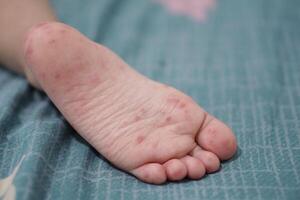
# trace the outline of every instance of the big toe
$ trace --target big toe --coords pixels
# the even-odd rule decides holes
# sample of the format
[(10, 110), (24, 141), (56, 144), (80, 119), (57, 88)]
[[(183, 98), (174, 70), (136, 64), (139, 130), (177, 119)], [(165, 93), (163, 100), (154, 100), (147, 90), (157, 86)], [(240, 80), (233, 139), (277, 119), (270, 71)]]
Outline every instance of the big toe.
[(202, 127), (197, 136), (197, 141), (199, 145), (203, 148), (208, 151), (210, 151), (217, 155), (221, 160), (226, 160), (231, 158), (235, 153), (237, 148), (237, 144), (235, 136), (230, 128), (222, 122), (208, 114), (204, 122)]

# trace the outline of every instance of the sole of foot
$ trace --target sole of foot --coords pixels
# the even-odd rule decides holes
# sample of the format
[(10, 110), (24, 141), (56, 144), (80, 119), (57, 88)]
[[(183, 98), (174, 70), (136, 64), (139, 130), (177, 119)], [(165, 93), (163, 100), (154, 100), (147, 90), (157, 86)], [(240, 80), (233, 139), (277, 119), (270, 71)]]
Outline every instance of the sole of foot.
[(76, 129), (79, 134), (115, 166), (130, 173), (146, 183), (160, 184), (168, 180), (173, 181), (181, 180), (187, 177), (193, 179), (199, 179), (207, 173), (215, 172), (219, 169), (220, 161), (230, 159), (236, 151), (237, 147), (236, 139), (231, 129), (222, 122), (206, 112), (189, 97), (176, 89), (153, 81), (138, 73), (109, 49), (88, 39), (75, 29), (62, 23), (50, 22), (37, 25), (28, 32), (24, 44), (24, 55), (27, 66), (27, 76), (45, 92), (72, 126)]

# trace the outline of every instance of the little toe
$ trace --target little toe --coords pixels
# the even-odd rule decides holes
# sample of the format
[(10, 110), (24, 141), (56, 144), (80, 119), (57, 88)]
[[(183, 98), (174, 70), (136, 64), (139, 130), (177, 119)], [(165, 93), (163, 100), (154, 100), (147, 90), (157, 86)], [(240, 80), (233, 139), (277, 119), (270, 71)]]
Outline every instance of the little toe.
[(191, 156), (192, 156), (200, 160), (201, 160), (205, 167), (207, 173), (211, 173), (217, 171), (220, 167), (220, 161), (218, 157), (213, 153), (208, 151), (206, 151), (202, 149), (198, 146), (191, 152)]
[(180, 160), (186, 165), (188, 177), (192, 179), (199, 179), (204, 176), (206, 171), (205, 168), (204, 164), (198, 159), (194, 157), (188, 155), (184, 157)]
[(140, 167), (135, 169), (131, 171), (131, 173), (141, 180), (145, 182), (155, 184), (159, 184), (164, 183), (167, 179), (165, 169), (161, 164), (155, 163), (148, 163), (150, 164), (145, 164)]
[(163, 164), (163, 165), (165, 168), (168, 179), (172, 181), (177, 181), (182, 179), (186, 177), (187, 173), (187, 169), (185, 165), (181, 160), (177, 159), (172, 159)]
[(197, 139), (198, 144), (203, 148), (206, 150), (210, 151), (217, 155), (221, 160), (226, 160), (232, 157), (236, 151), (237, 147), (237, 144), (236, 139), (231, 129), (226, 125), (224, 123), (208, 114), (207, 115), (207, 116), (204, 123), (203, 122), (203, 126), (198, 134)]

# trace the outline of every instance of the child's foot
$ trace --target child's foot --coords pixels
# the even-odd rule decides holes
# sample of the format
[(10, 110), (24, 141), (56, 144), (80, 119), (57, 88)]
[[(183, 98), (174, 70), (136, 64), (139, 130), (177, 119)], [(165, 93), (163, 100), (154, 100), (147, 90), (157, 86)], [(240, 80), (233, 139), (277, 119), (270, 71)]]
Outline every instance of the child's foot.
[(199, 180), (205, 173), (218, 171), (220, 160), (230, 159), (236, 151), (237, 146), (235, 137), (230, 129), (220, 121), (207, 113), (201, 108), (189, 97), (175, 89), (148, 79), (135, 71), (108, 49), (91, 41), (69, 26), (58, 23), (45, 23), (35, 27), (29, 32), (25, 44), (25, 57), (31, 75), (48, 95), (72, 126), (96, 149), (111, 162), (118, 167), (134, 175), (145, 182), (158, 184), (170, 180), (180, 180), (186, 177)]

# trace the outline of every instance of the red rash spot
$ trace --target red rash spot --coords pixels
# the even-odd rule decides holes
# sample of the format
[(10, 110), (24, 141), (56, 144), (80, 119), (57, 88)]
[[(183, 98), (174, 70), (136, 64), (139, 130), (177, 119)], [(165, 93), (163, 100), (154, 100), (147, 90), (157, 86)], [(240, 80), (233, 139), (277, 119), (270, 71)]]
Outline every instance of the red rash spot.
[(187, 105), (184, 103), (180, 103), (179, 107), (182, 108), (183, 108)]
[(63, 29), (59, 31), (61, 32), (59, 33), (65, 34), (67, 32), (65, 31), (67, 30)]
[(92, 78), (91, 76), (90, 82), (91, 84), (96, 86), (100, 84), (101, 82), (100, 77), (96, 76), (98, 75), (96, 73)]
[(135, 115), (134, 122), (136, 122), (142, 119), (143, 117), (144, 115), (145, 117), (146, 111), (143, 107), (136, 116)]
[[(80, 102), (81, 103), (78, 102), (77, 106), (79, 107), (77, 109), (80, 111), (82, 111), (86, 110), (81, 108), (86, 105), (86, 102), (84, 101)], [(81, 115), (81, 112), (80, 113)]]
[(41, 76), (44, 80), (46, 78), (46, 74), (45, 73), (41, 73)]
[(29, 56), (33, 54), (32, 42), (32, 38), (31, 37), (27, 35), (27, 36), (25, 40), (25, 56)]
[(53, 39), (49, 41), (49, 44), (54, 44), (55, 42), (55, 40)]
[(134, 120), (136, 122), (140, 120), (142, 118), (140, 116), (136, 116)]
[(140, 144), (144, 141), (145, 137), (143, 136), (138, 136), (136, 139), (137, 144)]
[(140, 110), (141, 114), (145, 114), (146, 112), (147, 111), (143, 108)]
[(61, 78), (61, 75), (58, 73), (57, 72), (54, 76), (55, 79), (57, 80)]
[(182, 172), (181, 171), (176, 169), (177, 170), (173, 170), (170, 172), (171, 176), (176, 177), (183, 175), (182, 174)]
[(209, 128), (208, 131), (210, 134), (216, 134), (216, 129), (212, 128)]
[(214, 146), (215, 142), (215, 140), (211, 138), (209, 140), (208, 138), (208, 143), (213, 146)]
[(172, 116), (171, 118), (170, 116), (166, 118), (166, 122), (170, 122), (172, 120)]
[(91, 82), (94, 86), (95, 85), (98, 83), (98, 79), (96, 78), (94, 79), (92, 79)]
[(33, 53), (33, 49), (30, 45), (26, 50), (26, 54), (27, 56), (31, 56)]

